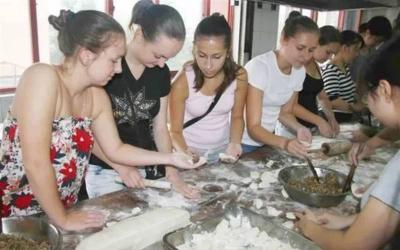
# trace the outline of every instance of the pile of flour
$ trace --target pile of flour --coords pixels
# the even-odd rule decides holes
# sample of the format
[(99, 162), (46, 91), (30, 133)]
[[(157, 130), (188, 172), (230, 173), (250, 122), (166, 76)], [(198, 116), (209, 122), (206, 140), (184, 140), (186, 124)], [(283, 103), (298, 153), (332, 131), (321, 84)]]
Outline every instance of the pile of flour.
[(289, 250), (294, 249), (287, 243), (282, 242), (277, 239), (269, 237), (266, 232), (260, 230), (256, 227), (252, 227), (247, 217), (239, 216), (236, 217), (232, 216), (227, 220), (225, 219), (221, 221), (213, 232), (203, 232), (199, 234), (194, 234), (192, 240), (182, 245), (178, 246), (178, 250), (215, 250), (238, 249), (265, 250)]

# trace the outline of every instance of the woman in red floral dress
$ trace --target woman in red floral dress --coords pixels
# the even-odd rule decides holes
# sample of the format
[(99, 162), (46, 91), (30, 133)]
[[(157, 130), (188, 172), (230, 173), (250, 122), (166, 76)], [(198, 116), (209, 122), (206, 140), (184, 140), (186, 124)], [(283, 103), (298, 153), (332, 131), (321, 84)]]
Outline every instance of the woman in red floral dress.
[(140, 149), (121, 142), (114, 121), (110, 101), (102, 87), (117, 73), (121, 73), (121, 58), (125, 52), (125, 36), (122, 27), (111, 17), (101, 12), (88, 10), (75, 13), (68, 11), (61, 11), (59, 17), (51, 16), (48, 21), (59, 31), (58, 41), (60, 49), (65, 55), (64, 62), (60, 65), (35, 64), (28, 68), (21, 77), (12, 105), (4, 122), (3, 139), (1, 143), (2, 155), (0, 161), (0, 201), (2, 217), (30, 215), (44, 211), (55, 224), (66, 230), (79, 230), (90, 227), (96, 227), (104, 224), (104, 217), (99, 211), (83, 211), (67, 212), (66, 208), (75, 203), (85, 173), (93, 143), (95, 139), (107, 157), (117, 163), (130, 166), (157, 164), (167, 164), (182, 168), (193, 168), (198, 166), (190, 164), (187, 158), (178, 154), (154, 152)]

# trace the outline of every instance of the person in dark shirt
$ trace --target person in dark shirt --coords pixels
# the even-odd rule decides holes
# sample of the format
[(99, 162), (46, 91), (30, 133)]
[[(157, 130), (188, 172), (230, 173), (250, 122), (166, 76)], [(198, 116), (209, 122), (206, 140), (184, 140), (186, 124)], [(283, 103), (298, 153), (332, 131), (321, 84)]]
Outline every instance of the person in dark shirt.
[[(314, 52), (313, 60), (305, 65), (306, 71), (306, 78), (303, 84), (303, 88), (298, 97), (298, 105), (295, 106), (294, 111), (296, 116), (299, 120), (299, 122), (309, 128), (317, 128), (322, 135), (328, 137), (333, 137), (339, 133), (339, 126), (332, 111), (332, 108), (328, 97), (323, 89), (324, 85), (319, 68), (318, 63), (323, 63), (330, 59), (333, 55), (337, 53), (340, 47), (340, 34), (338, 30), (332, 26), (324, 26), (320, 28), (320, 34), (319, 45)], [(327, 120), (318, 115), (318, 109), (317, 98), (322, 107), (323, 112)]]
[[(127, 46), (127, 52), (122, 61), (122, 73), (113, 77), (105, 88), (111, 100), (112, 104), (114, 119), (117, 125), (119, 134), (123, 142), (145, 149), (162, 152), (171, 152), (172, 148), (167, 125), (167, 117), (168, 95), (170, 91), (170, 72), (168, 67), (165, 63), (169, 59), (175, 56), (182, 48), (185, 37), (185, 28), (182, 18), (174, 8), (166, 5), (156, 5), (147, 0), (140, 0), (133, 8), (131, 21), (129, 27), (133, 34), (132, 39)], [(199, 197), (199, 191), (188, 186), (180, 177), (179, 173), (174, 167), (161, 165), (147, 166), (143, 169), (132, 166), (125, 166), (116, 164), (105, 158), (99, 148), (96, 154), (91, 157), (89, 170), (86, 179), (87, 190), (90, 198), (122, 189), (126, 186), (144, 188), (143, 177), (149, 179), (158, 179), (166, 176), (176, 190), (189, 198)], [(114, 180), (119, 176), (122, 180), (123, 184), (118, 183)]]
[[(303, 85), (303, 89), (299, 92), (298, 97), (297, 104), (294, 105), (293, 112), (299, 122), (308, 128), (312, 131), (318, 130), (322, 136), (329, 137), (333, 137), (339, 133), (339, 126), (332, 111), (330, 102), (323, 88), (324, 87), (324, 83), (322, 79), (318, 63), (325, 63), (333, 54), (337, 53), (340, 47), (340, 32), (332, 26), (327, 25), (320, 28), (320, 34), (318, 47), (314, 50), (313, 57), (305, 64), (306, 76)], [(280, 123), (276, 129), (277, 134), (289, 137), (294, 137), (294, 133)], [(322, 108), (326, 119), (318, 115), (318, 109), (317, 98)]]

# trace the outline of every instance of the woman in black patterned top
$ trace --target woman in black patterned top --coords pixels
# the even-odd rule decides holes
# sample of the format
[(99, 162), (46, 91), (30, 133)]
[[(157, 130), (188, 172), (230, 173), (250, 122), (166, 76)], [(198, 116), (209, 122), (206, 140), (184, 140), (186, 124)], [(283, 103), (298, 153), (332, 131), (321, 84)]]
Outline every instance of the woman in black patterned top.
[[(151, 0), (140, 0), (133, 8), (131, 21), (129, 27), (133, 34), (132, 39), (127, 45), (127, 52), (122, 61), (122, 72), (111, 79), (106, 88), (112, 103), (114, 118), (122, 141), (135, 146), (153, 151), (166, 152), (171, 152), (172, 146), (167, 125), (167, 117), (168, 95), (170, 91), (170, 72), (168, 66), (164, 63), (179, 52), (183, 46), (185, 35), (185, 28), (182, 18), (174, 8), (166, 5), (153, 4)], [(120, 176), (124, 184), (129, 187), (144, 188), (143, 177), (149, 179), (158, 179), (166, 176), (173, 186), (175, 190), (190, 198), (195, 198), (199, 196), (199, 192), (186, 184), (181, 178), (178, 171), (174, 167), (161, 165), (146, 166), (143, 170), (133, 166), (125, 166), (114, 163), (106, 159), (99, 148), (91, 158), (89, 170), (86, 179), (87, 192), (90, 198), (122, 189), (124, 185), (115, 182), (115, 177)]]
[(347, 30), (342, 32), (341, 33), (341, 47), (339, 51), (332, 60), (332, 61), (322, 68), (322, 75), (324, 82), (324, 88), (331, 102), (333, 110), (334, 110), (336, 119), (339, 123), (344, 122), (350, 122), (353, 116), (353, 112), (358, 112), (364, 109), (365, 105), (359, 100), (357, 100), (356, 93), (356, 83), (352, 80), (350, 71), (348, 66), (358, 54), (364, 43), (362, 37), (354, 31)]

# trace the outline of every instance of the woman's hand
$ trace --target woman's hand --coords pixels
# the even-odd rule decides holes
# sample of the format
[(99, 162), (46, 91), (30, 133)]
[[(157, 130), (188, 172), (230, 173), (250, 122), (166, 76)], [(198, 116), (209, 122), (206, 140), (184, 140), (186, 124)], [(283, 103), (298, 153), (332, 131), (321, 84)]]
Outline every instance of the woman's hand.
[[(325, 213), (318, 215), (314, 213), (311, 210), (307, 209), (300, 214), (301, 213), (296, 213), (296, 217), (301, 218), (308, 220), (313, 223), (317, 224), (325, 228), (335, 230), (341, 230), (346, 228), (350, 226), (354, 221), (356, 217), (355, 215), (347, 216), (345, 216), (337, 215), (329, 213)], [(305, 226), (306, 223), (301, 224)]]
[(175, 191), (182, 194), (185, 197), (191, 199), (199, 199), (200, 197), (200, 191), (196, 188), (192, 187), (185, 182), (180, 176), (179, 174), (174, 174), (166, 177), (169, 180), (173, 187)]
[(298, 157), (303, 158), (308, 155), (307, 154), (307, 148), (311, 145), (312, 139), (312, 135), (309, 129), (305, 128), (306, 127), (302, 127), (297, 130), (297, 138), (293, 139), (287, 141), (284, 147), (285, 150), (290, 153)]
[(334, 116), (332, 118), (328, 119), (328, 123), (329, 123), (333, 131), (333, 137), (336, 137), (340, 132), (340, 126), (338, 122), (337, 121)]
[(297, 140), (307, 147), (309, 147), (311, 145), (312, 141), (312, 135), (309, 129), (305, 128), (306, 127), (302, 127), (298, 129), (297, 130)]
[(294, 226), (296, 230), (297, 230), (301, 233), (308, 238), (312, 238), (310, 236), (312, 232), (312, 230), (319, 227), (319, 226), (315, 221), (314, 223), (315, 218), (311, 211), (307, 210), (305, 212), (301, 213), (295, 213), (295, 215), (298, 220), (296, 221)]
[(100, 227), (104, 224), (106, 219), (104, 214), (102, 212), (98, 211), (90, 210), (92, 211), (72, 211), (67, 213), (63, 222), (58, 225), (63, 229), (67, 231), (78, 231), (89, 228)]
[(323, 213), (323, 214), (315, 216), (316, 220), (316, 223), (321, 225), (323, 227), (329, 229), (337, 230), (341, 230), (346, 228), (350, 226), (353, 222), (354, 220), (354, 216), (344, 216), (336, 215), (329, 213)]
[(241, 144), (237, 143), (231, 143), (233, 142), (229, 143), (227, 148), (225, 152), (228, 155), (235, 157), (235, 159), (237, 159), (241, 156), (242, 152), (242, 149)]
[(206, 162), (201, 160), (201, 158), (199, 159), (200, 158), (195, 159), (194, 156), (191, 156), (187, 154), (180, 152), (173, 152), (175, 153), (171, 153), (171, 158), (170, 165), (172, 165), (178, 168), (187, 169), (193, 169), (198, 167), (206, 163)]
[(354, 143), (348, 154), (349, 161), (353, 164), (358, 165), (359, 161), (369, 156), (375, 152), (375, 149), (370, 147), (368, 144), (369, 143)]
[(308, 153), (307, 152), (308, 147), (307, 147), (302, 143), (297, 140), (299, 139), (291, 139), (293, 140), (289, 140), (287, 143), (286, 151), (300, 158), (304, 158), (306, 157)]
[(322, 118), (321, 118), (319, 123), (317, 125), (319, 131), (322, 136), (330, 138), (334, 137), (335, 134), (333, 129), (332, 127), (327, 121)]
[(139, 172), (135, 167), (120, 166), (115, 170), (118, 172), (121, 179), (126, 186), (132, 188), (145, 188), (145, 185), (143, 181), (143, 178)]

